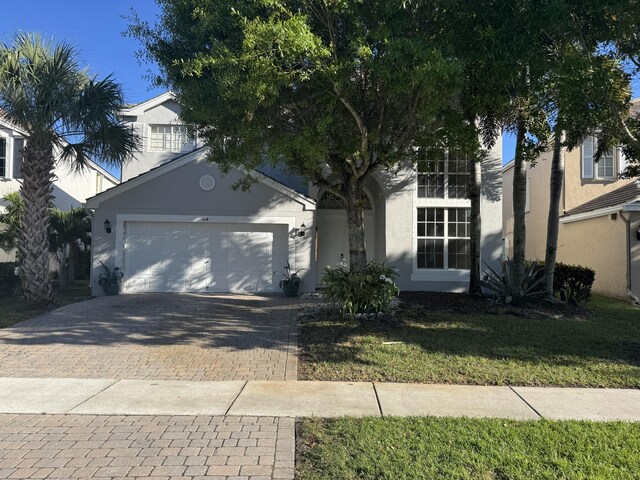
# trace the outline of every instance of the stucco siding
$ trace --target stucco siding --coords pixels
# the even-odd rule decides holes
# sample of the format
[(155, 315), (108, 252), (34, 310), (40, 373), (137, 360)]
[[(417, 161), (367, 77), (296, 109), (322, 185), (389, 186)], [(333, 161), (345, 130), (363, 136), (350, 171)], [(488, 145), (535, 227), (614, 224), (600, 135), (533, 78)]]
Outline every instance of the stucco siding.
[(631, 257), (631, 289), (634, 295), (640, 298), (640, 241), (638, 238), (638, 232), (640, 228), (640, 212), (630, 212), (625, 215), (628, 215), (630, 220), (630, 233), (629, 242)]
[[(404, 168), (398, 175), (384, 175), (383, 192), (386, 199), (385, 214), (385, 230), (384, 235), (386, 250), (386, 264), (395, 268), (399, 276), (398, 283), (401, 290), (416, 291), (451, 291), (462, 292), (468, 290), (469, 272), (434, 270), (427, 272), (416, 268), (416, 203), (417, 193), (416, 170), (412, 168)], [(481, 222), (482, 226), (481, 251), (481, 262), (497, 267), (502, 249), (502, 190), (501, 139), (498, 140), (482, 164)], [(424, 280), (420, 278), (431, 277)]]
[(594, 293), (621, 298), (626, 297), (627, 280), (626, 275), (626, 266), (627, 262), (626, 253), (627, 244), (626, 239), (626, 224), (619, 214), (614, 220), (609, 215), (560, 225), (558, 248), (558, 262), (587, 266), (595, 270), (596, 274), (593, 289)]
[(122, 181), (126, 181), (143, 173), (151, 169), (163, 164), (185, 153), (186, 152), (151, 151), (149, 147), (150, 125), (182, 124), (182, 122), (179, 117), (180, 111), (179, 104), (173, 100), (168, 100), (163, 103), (147, 110), (143, 114), (136, 116), (126, 116), (122, 119), (127, 122), (142, 124), (142, 131), (143, 141), (139, 152), (136, 153), (131, 160), (122, 166)]
[[(101, 270), (100, 261), (112, 266), (121, 266), (122, 259), (116, 258), (116, 239), (123, 237), (126, 224), (122, 219), (132, 215), (142, 215), (155, 219), (168, 218), (171, 222), (176, 217), (184, 217), (188, 221), (197, 221), (197, 217), (224, 224), (221, 217), (243, 218), (252, 223), (274, 222), (279, 224), (284, 219), (291, 219), (296, 226), (305, 224), (309, 233), (303, 237), (291, 236), (289, 251), (294, 253), (289, 259), (294, 269), (305, 268), (301, 275), (303, 279), (302, 292), (315, 290), (315, 268), (312, 255), (314, 251), (314, 211), (304, 209), (303, 205), (270, 187), (261, 183), (253, 185), (249, 192), (234, 191), (230, 186), (241, 177), (239, 172), (233, 171), (224, 177), (216, 166), (201, 158), (148, 181), (116, 196), (100, 202), (96, 209), (93, 224), (93, 294), (98, 295), (103, 294), (95, 282)], [(199, 180), (204, 175), (215, 177), (216, 187), (208, 192), (200, 188)], [(103, 225), (108, 218), (112, 226), (112, 232), (107, 234)]]
[(564, 209), (568, 211), (588, 201), (617, 189), (632, 181), (631, 179), (625, 180), (613, 180), (581, 179), (581, 147), (565, 153), (565, 182), (566, 192), (564, 198)]

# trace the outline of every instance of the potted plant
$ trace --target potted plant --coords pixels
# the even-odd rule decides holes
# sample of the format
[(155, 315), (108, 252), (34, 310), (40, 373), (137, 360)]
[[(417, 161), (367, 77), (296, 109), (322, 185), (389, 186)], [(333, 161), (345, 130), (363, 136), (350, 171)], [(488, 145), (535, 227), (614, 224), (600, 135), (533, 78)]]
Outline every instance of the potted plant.
[(99, 275), (98, 284), (102, 286), (104, 291), (106, 295), (118, 295), (120, 291), (121, 286), (124, 276), (124, 272), (118, 267), (111, 269), (106, 265), (102, 262), (100, 262), (103, 268), (103, 272)]
[(296, 271), (292, 272), (289, 261), (287, 261), (287, 265), (283, 267), (283, 272), (274, 272), (274, 277), (277, 273), (283, 277), (279, 282), (279, 286), (283, 291), (285, 296), (290, 297), (294, 297), (298, 295), (299, 287), (302, 281), (298, 274), (301, 270), (302, 271), (306, 269), (300, 269)]

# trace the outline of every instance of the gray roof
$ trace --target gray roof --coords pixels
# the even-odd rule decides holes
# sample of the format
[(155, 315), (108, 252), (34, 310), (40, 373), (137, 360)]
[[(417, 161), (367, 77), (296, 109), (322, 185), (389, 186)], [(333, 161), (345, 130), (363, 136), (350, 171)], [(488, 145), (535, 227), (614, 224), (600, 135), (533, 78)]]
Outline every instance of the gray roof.
[(640, 184), (637, 180), (630, 183), (608, 193), (602, 195), (580, 205), (566, 212), (564, 216), (569, 216), (617, 206), (621, 206), (639, 199), (640, 197)]

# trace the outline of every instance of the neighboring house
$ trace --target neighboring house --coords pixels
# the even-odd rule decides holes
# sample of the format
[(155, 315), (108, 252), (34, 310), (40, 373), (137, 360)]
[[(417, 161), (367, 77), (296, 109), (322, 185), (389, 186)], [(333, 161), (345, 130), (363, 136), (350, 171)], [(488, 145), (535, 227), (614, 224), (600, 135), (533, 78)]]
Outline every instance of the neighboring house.
[[(578, 148), (565, 152), (565, 175), (560, 207), (560, 220), (557, 261), (564, 263), (587, 266), (595, 270), (594, 291), (608, 296), (627, 297), (627, 291), (631, 290), (637, 297), (640, 293), (640, 189), (635, 179), (620, 179), (619, 174), (627, 167), (620, 148), (611, 151), (597, 162), (594, 161), (595, 139), (590, 137)], [(526, 257), (543, 261), (545, 256), (552, 152), (548, 151), (538, 160), (535, 166), (527, 168), (526, 227)], [(508, 251), (508, 256), (512, 256), (513, 238), (513, 215), (512, 200), (513, 162), (503, 168), (504, 193), (503, 212), (503, 232)]]
[[(57, 165), (54, 172), (55, 176), (53, 187), (54, 205), (61, 210), (67, 210), (73, 207), (79, 207), (89, 198), (118, 184), (119, 180), (93, 161), (88, 161), (88, 168), (81, 172), (77, 172), (65, 164)], [(22, 148), (28, 139), (26, 133), (18, 127), (0, 118), (0, 211), (4, 210), (2, 197), (10, 192), (19, 190), (21, 174), (20, 167), (22, 159)], [(15, 252), (5, 252), (0, 249), (0, 262), (15, 260)]]
[[(93, 211), (93, 279), (101, 272), (101, 263), (125, 268), (124, 293), (143, 292), (270, 292), (278, 290), (278, 278), (272, 275), (289, 261), (294, 269), (302, 269), (303, 291), (315, 291), (326, 267), (349, 261), (346, 214), (334, 196), (278, 169), (266, 168), (251, 173), (258, 179), (249, 192), (236, 191), (230, 187), (246, 173), (234, 168), (224, 176), (215, 163), (208, 162), (208, 149), (186, 135), (188, 129), (179, 122), (179, 106), (170, 92), (127, 108), (121, 114), (144, 138), (143, 147), (134, 160), (124, 167), (121, 185), (87, 200), (86, 206)], [(431, 161), (419, 174), (411, 165), (396, 174), (381, 172), (366, 183), (365, 235), (368, 257), (393, 267), (399, 275), (400, 289), (462, 291), (469, 286), (469, 201), (463, 197), (468, 179), (464, 159), (453, 156)], [(482, 261), (498, 261), (501, 254), (501, 144), (499, 140), (483, 166), (482, 223)], [(94, 280), (93, 294), (103, 294)]]

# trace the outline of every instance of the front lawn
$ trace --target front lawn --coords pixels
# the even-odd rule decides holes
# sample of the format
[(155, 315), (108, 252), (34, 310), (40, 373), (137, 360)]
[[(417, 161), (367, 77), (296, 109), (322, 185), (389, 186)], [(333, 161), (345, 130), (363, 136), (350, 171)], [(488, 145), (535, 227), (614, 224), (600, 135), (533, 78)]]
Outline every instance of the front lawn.
[(424, 479), (488, 480), (607, 479), (614, 480), (637, 479), (640, 468), (640, 424), (616, 422), (608, 423), (533, 421), (521, 422), (491, 419), (430, 418), (343, 418), (330, 420), (306, 419), (299, 424), (301, 433), (298, 447), (297, 472), (299, 480), (379, 480)]
[(528, 318), (512, 314), (463, 313), (455, 311), (455, 305), (447, 311), (411, 307), (398, 311), (395, 322), (373, 321), (349, 321), (326, 311), (316, 314), (312, 320), (300, 326), (300, 344), (302, 351), (298, 379), (307, 380), (378, 381), (399, 382), (477, 384), (488, 385), (525, 385), (640, 388), (640, 310), (622, 301), (597, 297), (587, 304), (590, 313), (582, 317), (544, 318)]
[(17, 323), (43, 314), (51, 310), (65, 305), (91, 299), (90, 289), (85, 285), (69, 285), (65, 293), (54, 293), (54, 304), (48, 308), (32, 308), (27, 305), (23, 298), (18, 296), (4, 297), (0, 297), (0, 328), (5, 328), (13, 325)]

